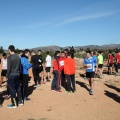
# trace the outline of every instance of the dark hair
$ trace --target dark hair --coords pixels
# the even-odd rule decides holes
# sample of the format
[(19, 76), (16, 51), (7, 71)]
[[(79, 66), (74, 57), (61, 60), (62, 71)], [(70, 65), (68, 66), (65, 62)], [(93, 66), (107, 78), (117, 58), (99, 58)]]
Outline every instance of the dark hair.
[(49, 51), (47, 51), (46, 54), (49, 55)]
[(59, 52), (61, 51), (56, 51), (54, 55), (54, 57), (58, 55), (57, 54), (61, 53)]
[(99, 54), (102, 54), (102, 51), (98, 51)]
[(71, 56), (71, 53), (69, 52), (68, 51), (67, 56)]
[(96, 52), (93, 52), (93, 55), (96, 55)]
[(7, 56), (6, 52), (5, 54), (4, 52), (2, 56)]
[(38, 52), (43, 52), (40, 50), (38, 50)]
[(29, 49), (25, 49), (24, 51), (24, 55), (25, 54), (29, 52), (30, 54), (30, 50)]
[(23, 53), (23, 50), (19, 50), (19, 53)]
[(60, 52), (65, 54), (65, 52), (64, 51)]
[(7, 48), (10, 49), (11, 52), (15, 52), (15, 47), (12, 45), (11, 45)]
[(110, 49), (109, 51), (110, 55), (112, 52)]
[(85, 52), (91, 54), (91, 51), (89, 50)]

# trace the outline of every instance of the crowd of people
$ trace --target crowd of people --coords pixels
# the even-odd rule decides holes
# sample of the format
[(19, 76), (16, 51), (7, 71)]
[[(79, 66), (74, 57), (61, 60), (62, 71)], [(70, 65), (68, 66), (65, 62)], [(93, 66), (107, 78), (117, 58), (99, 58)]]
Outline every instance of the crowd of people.
[[(0, 87), (2, 87), (2, 85), (4, 77), (6, 77), (7, 82), (7, 86), (6, 95), (3, 96), (3, 98), (7, 99), (11, 96), (11, 104), (7, 106), (9, 107), (7, 108), (17, 108), (18, 106), (22, 106), (24, 105), (24, 101), (28, 101), (31, 99), (26, 96), (29, 80), (30, 80), (29, 73), (29, 69), (32, 68), (32, 70), (34, 81), (34, 88), (38, 88), (41, 84), (45, 84), (46, 82), (50, 82), (50, 75), (51, 67), (53, 67), (53, 79), (51, 83), (51, 90), (53, 90), (57, 92), (62, 92), (61, 86), (62, 86), (66, 89), (66, 93), (70, 95), (71, 92), (76, 93), (75, 76), (76, 64), (75, 66), (74, 55), (75, 51), (73, 47), (69, 49), (71, 50), (66, 49), (63, 51), (57, 51), (55, 52), (53, 60), (51, 56), (50, 55), (49, 51), (46, 52), (45, 66), (45, 70), (47, 74), (46, 79), (46, 81), (44, 75), (43, 59), (41, 53), (43, 52), (40, 50), (38, 50), (37, 54), (33, 51), (28, 50), (30, 49), (25, 49), (24, 51), (20, 50), (19, 55), (15, 53), (15, 47), (11, 44), (8, 48), (9, 55), (8, 58), (6, 53), (3, 53), (3, 56), (1, 60), (2, 68), (1, 74)], [(94, 78), (98, 76), (101, 80), (103, 77), (103, 52), (101, 51), (98, 52), (98, 57), (96, 52), (92, 52), (89, 50), (87, 51), (86, 52), (86, 57), (83, 64), (86, 71), (86, 78), (89, 82), (90, 88), (89, 94), (92, 95), (94, 94), (93, 85), (94, 87)], [(116, 75), (120, 75), (120, 51), (116, 51), (116, 55), (113, 55), (112, 51), (109, 51), (108, 58), (108, 69), (109, 75), (113, 75), (113, 66), (115, 67)], [(29, 60), (30, 56), (32, 58)]]

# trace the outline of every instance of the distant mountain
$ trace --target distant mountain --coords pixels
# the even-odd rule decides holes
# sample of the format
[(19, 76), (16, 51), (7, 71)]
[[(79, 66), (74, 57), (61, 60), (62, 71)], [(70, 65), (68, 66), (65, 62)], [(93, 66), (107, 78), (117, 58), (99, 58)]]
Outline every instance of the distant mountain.
[[(110, 44), (108, 45), (104, 45), (98, 46), (100, 45), (95, 45), (81, 46), (74, 46), (74, 47), (75, 50), (79, 50), (80, 48), (85, 49), (89, 48), (92, 49), (105, 49), (103, 50), (107, 49), (105, 50), (111, 49), (120, 48), (120, 44)], [(63, 49), (67, 49), (65, 48), (69, 49), (70, 47), (71, 46), (63, 47), (58, 46), (52, 45), (54, 46), (50, 46), (38, 47), (30, 49), (36, 51), (38, 50), (47, 51), (53, 50), (51, 51), (54, 51)]]

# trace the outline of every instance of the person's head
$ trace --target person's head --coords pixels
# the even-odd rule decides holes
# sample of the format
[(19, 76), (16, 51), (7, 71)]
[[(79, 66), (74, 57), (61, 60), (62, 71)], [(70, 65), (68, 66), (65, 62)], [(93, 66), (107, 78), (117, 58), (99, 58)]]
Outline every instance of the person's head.
[(99, 55), (100, 54), (104, 53), (102, 51), (98, 51)]
[(38, 50), (38, 55), (41, 55), (42, 51), (40, 50)]
[(59, 57), (60, 55), (60, 51), (56, 51), (54, 55), (56, 58), (56, 56)]
[(69, 51), (67, 54), (67, 58), (71, 58), (71, 53)]
[(112, 52), (113, 51), (109, 50), (109, 54), (112, 54)]
[(15, 47), (12, 45), (11, 44), (8, 48), (8, 52), (11, 54), (14, 54), (15, 52)]
[(65, 54), (63, 50), (61, 53), (61, 57), (65, 57)]
[(86, 50), (86, 54), (87, 58), (90, 58), (91, 56), (91, 51), (89, 49), (87, 52)]
[(96, 56), (96, 52), (94, 50), (93, 55), (94, 56)]
[(49, 51), (47, 51), (46, 54), (49, 55)]
[(20, 57), (21, 56), (24, 54), (23, 50), (20, 50), (19, 53)]
[(118, 50), (115, 50), (116, 55), (118, 52)]
[(25, 49), (24, 52), (25, 56), (29, 57), (30, 55), (30, 50), (29, 49)]
[(31, 54), (32, 57), (33, 55), (34, 57), (35, 53), (32, 49)]
[(2, 53), (4, 54), (2, 55), (5, 60), (7, 58), (7, 54), (6, 53)]
[(67, 49), (65, 49), (64, 52), (66, 54), (70, 51)]

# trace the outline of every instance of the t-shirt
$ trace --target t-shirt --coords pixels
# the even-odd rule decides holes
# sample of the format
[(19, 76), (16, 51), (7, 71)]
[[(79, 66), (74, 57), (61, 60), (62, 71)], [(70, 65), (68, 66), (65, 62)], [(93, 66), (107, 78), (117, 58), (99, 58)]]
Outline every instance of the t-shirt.
[(46, 67), (51, 67), (51, 65), (52, 59), (50, 55), (47, 55), (46, 60)]
[(100, 55), (98, 57), (98, 64), (103, 64), (103, 57), (104, 56)]
[(110, 54), (108, 55), (109, 63), (113, 64), (114, 60), (114, 58), (112, 54)]
[(60, 65), (60, 70), (63, 70), (64, 68), (64, 62), (66, 58), (67, 57), (60, 57), (59, 61)]
[(2, 58), (2, 70), (7, 70), (7, 59)]
[(120, 65), (120, 54), (118, 54), (116, 55), (117, 63), (119, 63)]
[(95, 66), (97, 63), (97, 57), (95, 56), (93, 56), (93, 58), (95, 61)]
[(90, 57), (91, 58), (85, 58), (84, 60), (84, 64), (88, 66), (92, 66), (91, 67), (86, 69), (86, 72), (94, 72), (95, 70), (95, 66), (96, 62), (94, 58)]

